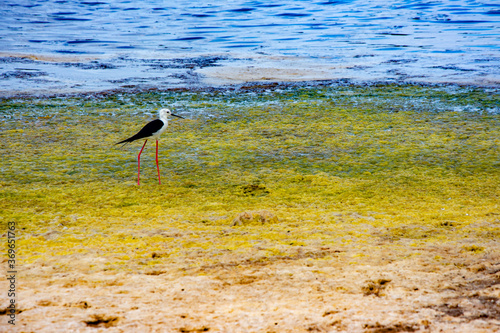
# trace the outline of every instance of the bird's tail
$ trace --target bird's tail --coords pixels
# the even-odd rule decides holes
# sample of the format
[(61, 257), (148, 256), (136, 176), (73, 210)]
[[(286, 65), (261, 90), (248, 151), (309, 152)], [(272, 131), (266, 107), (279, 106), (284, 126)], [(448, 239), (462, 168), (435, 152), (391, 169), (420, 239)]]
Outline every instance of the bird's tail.
[(124, 140), (114, 144), (116, 145), (123, 144), (120, 148), (122, 148), (128, 144), (136, 140), (135, 139), (134, 137), (133, 137), (129, 137), (131, 138), (128, 138)]
[(121, 144), (126, 145), (126, 144), (132, 142), (128, 140), (130, 139), (126, 139), (126, 140), (121, 141), (117, 143), (114, 144), (117, 145)]
[(116, 145), (120, 144), (124, 144), (124, 145), (128, 143), (132, 142), (138, 139), (136, 134), (135, 136), (134, 134), (134, 136), (128, 138), (115, 144)]
[(114, 145), (122, 144), (122, 143), (124, 144), (120, 147), (119, 148), (121, 149), (125, 147), (126, 145), (130, 143), (131, 142), (127, 142), (121, 141), (123, 142), (119, 142)]

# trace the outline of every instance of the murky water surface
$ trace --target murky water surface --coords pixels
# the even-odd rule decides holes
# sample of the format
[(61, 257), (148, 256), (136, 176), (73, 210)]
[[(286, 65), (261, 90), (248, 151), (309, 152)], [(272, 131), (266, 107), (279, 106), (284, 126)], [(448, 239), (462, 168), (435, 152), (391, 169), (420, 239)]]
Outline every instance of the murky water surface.
[(109, 89), (186, 87), (257, 81), (335, 80), (401, 82), (450, 83), (497, 86), (500, 82), (500, 3), (492, 0), (393, 1), (356, 0), (318, 1), (284, 0), (275, 2), (234, 0), (230, 1), (117, 1), (113, 0), (85, 1), (0, 0), (0, 91), (5, 95), (18, 92), (31, 93), (76, 92), (96, 91)]

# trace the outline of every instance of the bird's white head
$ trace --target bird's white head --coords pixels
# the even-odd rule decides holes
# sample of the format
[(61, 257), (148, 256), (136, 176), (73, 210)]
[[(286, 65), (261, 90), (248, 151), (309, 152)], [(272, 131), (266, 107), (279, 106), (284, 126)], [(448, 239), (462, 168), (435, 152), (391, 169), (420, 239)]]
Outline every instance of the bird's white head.
[(165, 120), (167, 120), (168, 116), (170, 115), (183, 119), (185, 118), (182, 117), (172, 113), (170, 109), (164, 108), (159, 110), (160, 119)]
[(162, 108), (164, 109), (160, 109), (159, 112), (160, 119), (167, 119), (168, 116), (172, 114), (171, 110), (167, 108)]

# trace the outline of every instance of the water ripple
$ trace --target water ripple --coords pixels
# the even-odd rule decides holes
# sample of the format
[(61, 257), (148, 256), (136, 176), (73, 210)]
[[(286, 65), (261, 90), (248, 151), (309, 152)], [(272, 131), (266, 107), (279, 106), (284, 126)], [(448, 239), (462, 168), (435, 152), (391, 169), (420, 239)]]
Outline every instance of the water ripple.
[[(41, 0), (25, 1), (5, 0), (0, 7), (0, 14), (3, 20), (0, 26), (0, 49), (4, 54), (61, 55), (105, 55), (110, 58), (126, 57), (140, 62), (158, 52), (160, 57), (181, 57), (186, 52), (202, 55), (231, 54), (236, 59), (264, 58), (262, 54), (277, 58), (284, 55), (304, 59), (322, 59), (313, 65), (336, 69), (332, 75), (338, 78), (359, 77), (362, 67), (368, 77), (393, 80), (396, 72), (401, 74), (398, 78), (429, 78), (444, 79), (457, 80), (461, 79), (497, 82), (500, 75), (500, 4), (484, 2), (444, 0), (438, 1), (418, 1), (392, 0), (381, 5), (370, 0), (352, 0), (312, 1), (283, 0), (273, 3), (256, 0), (214, 1), (202, 0), (197, 2), (182, 0), (168, 3), (162, 0), (153, 0), (141, 3), (121, 0), (91, 1), (67, 1)], [(6, 75), (8, 82), (0, 83), (0, 90), (10, 86), (16, 77)], [(15, 70), (4, 63), (0, 63), (0, 75)], [(113, 69), (118, 77), (129, 75), (119, 72), (122, 65)], [(480, 63), (488, 63), (488, 69), (481, 67)], [(45, 68), (40, 68), (42, 72), (53, 74)], [(123, 78), (109, 78), (117, 82)], [(136, 77), (143, 75), (139, 69)], [(434, 74), (438, 70), (446, 74)]]

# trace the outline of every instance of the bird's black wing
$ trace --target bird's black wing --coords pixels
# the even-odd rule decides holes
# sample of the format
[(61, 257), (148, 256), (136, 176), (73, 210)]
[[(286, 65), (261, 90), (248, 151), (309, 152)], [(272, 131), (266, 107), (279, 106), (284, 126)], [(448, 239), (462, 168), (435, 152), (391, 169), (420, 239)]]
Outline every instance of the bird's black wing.
[(150, 137), (151, 136), (155, 133), (159, 131), (164, 125), (163, 121), (159, 119), (157, 119), (152, 121), (147, 124), (136, 134), (129, 138), (115, 144), (118, 144), (130, 142), (141, 139)]

